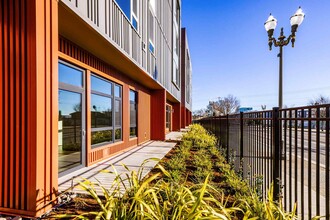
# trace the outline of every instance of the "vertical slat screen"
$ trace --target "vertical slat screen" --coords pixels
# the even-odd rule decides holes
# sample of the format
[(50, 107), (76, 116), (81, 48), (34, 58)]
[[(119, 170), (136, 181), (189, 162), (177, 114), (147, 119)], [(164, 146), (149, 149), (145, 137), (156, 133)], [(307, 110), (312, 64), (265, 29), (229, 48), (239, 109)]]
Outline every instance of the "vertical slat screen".
[(56, 150), (56, 141), (53, 137), (54, 133), (57, 134), (57, 130), (53, 123), (55, 118), (53, 102), (56, 98), (57, 90), (54, 97), (53, 90), (57, 82), (57, 68), (52, 65), (57, 58), (57, 35), (57, 0), (34, 1), (4, 0), (0, 3), (0, 39), (1, 47), (0, 64), (1, 68), (0, 83), (0, 212), (28, 216), (35, 216), (44, 211), (50, 206), (56, 189), (57, 181), (57, 163), (52, 163), (52, 156)]
[(23, 80), (27, 78), (26, 59), (27, 44), (26, 43), (27, 38), (26, 23), (26, 13), (25, 1), (15, 0), (6, 0), (0, 2), (0, 37), (1, 47), (0, 64), (1, 68), (0, 81), (0, 142), (1, 146), (0, 157), (0, 175), (2, 178), (0, 182), (0, 207), (11, 209), (27, 209), (27, 197), (26, 193), (27, 180), (24, 174), (26, 171), (25, 161), (27, 160), (25, 151), (27, 148), (27, 140), (25, 135), (28, 104), (25, 97), (27, 93), (26, 86)]

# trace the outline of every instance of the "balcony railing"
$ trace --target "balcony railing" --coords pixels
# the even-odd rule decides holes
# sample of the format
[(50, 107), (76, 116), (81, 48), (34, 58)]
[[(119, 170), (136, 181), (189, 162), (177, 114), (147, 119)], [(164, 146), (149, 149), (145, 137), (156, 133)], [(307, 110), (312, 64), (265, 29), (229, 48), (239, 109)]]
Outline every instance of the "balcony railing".
[(67, 5), (81, 17), (85, 20), (95, 29), (100, 32), (110, 40), (110, 42), (114, 43), (122, 49), (128, 56), (132, 58), (142, 67), (142, 53), (144, 53), (142, 49), (142, 40), (141, 36), (131, 23), (130, 19), (127, 17), (118, 5), (114, 0), (86, 0), (82, 1), (74, 0), (60, 0)]

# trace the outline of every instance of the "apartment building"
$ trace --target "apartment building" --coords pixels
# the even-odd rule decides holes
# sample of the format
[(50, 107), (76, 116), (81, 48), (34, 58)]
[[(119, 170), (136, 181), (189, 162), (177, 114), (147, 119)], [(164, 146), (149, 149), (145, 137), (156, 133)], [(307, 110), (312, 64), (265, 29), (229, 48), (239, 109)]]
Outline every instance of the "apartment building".
[(191, 123), (191, 63), (185, 31), (181, 33), (181, 0), (27, 0), (0, 0), (0, 40), (1, 44), (0, 63), (1, 70), (0, 87), (0, 213), (28, 216), (37, 216), (51, 208), (56, 202), (58, 178), (107, 158), (116, 153), (151, 140), (164, 140), (167, 132), (178, 130)]
[(187, 32), (186, 28), (182, 28), (181, 31), (181, 128), (184, 128), (191, 123), (192, 119), (192, 66), (191, 59), (188, 42)]

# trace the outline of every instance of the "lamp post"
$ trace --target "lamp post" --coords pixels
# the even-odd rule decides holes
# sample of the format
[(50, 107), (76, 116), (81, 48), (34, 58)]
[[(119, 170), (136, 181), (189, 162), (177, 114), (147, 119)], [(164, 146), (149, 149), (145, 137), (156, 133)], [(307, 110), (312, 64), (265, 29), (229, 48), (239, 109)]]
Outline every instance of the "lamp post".
[(283, 69), (282, 71), (283, 63), (283, 46), (287, 45), (291, 42), (293, 48), (294, 46), (296, 36), (295, 34), (297, 31), (298, 27), (302, 22), (304, 19), (305, 15), (302, 10), (300, 6), (295, 14), (290, 18), (291, 29), (291, 33), (289, 37), (284, 36), (283, 30), (283, 26), (281, 29), (280, 35), (277, 40), (273, 37), (274, 29), (276, 28), (277, 24), (277, 20), (270, 13), (270, 15), (267, 20), (264, 24), (266, 30), (268, 34), (268, 40), (269, 50), (272, 50), (272, 45), (276, 46), (274, 47), (279, 47), (279, 55), (278, 53), (279, 61), (279, 100), (278, 105), (279, 109), (282, 109), (283, 101)]

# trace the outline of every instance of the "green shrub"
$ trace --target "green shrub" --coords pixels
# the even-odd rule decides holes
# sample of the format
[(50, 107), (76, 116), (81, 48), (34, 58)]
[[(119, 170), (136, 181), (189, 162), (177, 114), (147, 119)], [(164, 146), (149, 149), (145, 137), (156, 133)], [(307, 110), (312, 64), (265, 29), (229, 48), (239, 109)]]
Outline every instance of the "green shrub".
[(217, 158), (221, 157), (221, 155), (219, 149), (215, 146), (210, 146), (208, 149), (209, 152), (211, 156), (213, 156)]
[(176, 151), (177, 154), (181, 156), (184, 160), (188, 159), (190, 156), (190, 149), (182, 146), (180, 146)]
[[(100, 182), (93, 183), (89, 180), (85, 180), (79, 183), (80, 187), (88, 193), (97, 202), (100, 211), (87, 212), (80, 215), (59, 215), (54, 217), (62, 218), (88, 219), (88, 217), (93, 216), (97, 219), (130, 219), (134, 220), (153, 219), (244, 219), (297, 219), (295, 207), (292, 212), (285, 212), (280, 202), (275, 202), (272, 197), (274, 189), (270, 189), (266, 200), (262, 201), (260, 196), (255, 189), (251, 190), (247, 182), (237, 175), (230, 165), (225, 162), (225, 157), (221, 150), (216, 148), (216, 138), (212, 135), (208, 134), (204, 128), (199, 125), (194, 125), (189, 127), (191, 130), (184, 135), (181, 145), (176, 151), (175, 155), (165, 163), (166, 169), (159, 164), (156, 167), (159, 172), (150, 175), (143, 179), (142, 178), (144, 167), (148, 160), (144, 161), (138, 171), (132, 171), (123, 165), (128, 172), (123, 175), (119, 175), (113, 167), (113, 171), (100, 171), (116, 176), (110, 188), (106, 189)], [(215, 183), (209, 182), (212, 178), (214, 171), (218, 171), (222, 174), (221, 178), (232, 193), (230, 198), (235, 199), (235, 202), (227, 203), (228, 197), (225, 200), (225, 191), (211, 186)], [(195, 167), (194, 178), (197, 183), (190, 187), (181, 179), (186, 171), (186, 159), (191, 159), (192, 163)], [(103, 194), (102, 198), (96, 193), (97, 189), (101, 189)], [(195, 150), (193, 156), (190, 155), (189, 149)], [(216, 160), (215, 164), (212, 163), (212, 158)], [(222, 182), (219, 187), (224, 184)]]
[(242, 209), (244, 213), (244, 218), (247, 219), (253, 218), (258, 219), (285, 220), (298, 219), (297, 215), (296, 214), (296, 204), (294, 207), (292, 211), (290, 212), (285, 211), (282, 205), (282, 202), (277, 202), (273, 200), (273, 185), (271, 185), (271, 187), (268, 192), (267, 197), (264, 201), (262, 201), (256, 192), (252, 192), (249, 197), (244, 197), (246, 198), (237, 200), (236, 205)]
[[(208, 176), (203, 183), (194, 185), (193, 187), (187, 187), (183, 184), (177, 183), (171, 179), (165, 181), (159, 178), (162, 174), (170, 178), (169, 174), (162, 166), (158, 165), (158, 169), (163, 172), (151, 175), (142, 181), (140, 178), (142, 174), (144, 166), (146, 162), (144, 162), (138, 172), (131, 171), (125, 166), (128, 172), (125, 179), (115, 171), (102, 171), (110, 174), (114, 174), (115, 178), (110, 189), (106, 189), (99, 183), (93, 183), (87, 180), (79, 183), (80, 187), (96, 200), (100, 207), (100, 211), (87, 212), (80, 215), (69, 215), (71, 214), (53, 216), (51, 217), (62, 218), (89, 219), (86, 217), (93, 216), (97, 219), (128, 219), (133, 220), (156, 219), (231, 219), (232, 214), (241, 210), (234, 207), (225, 209), (224, 205), (213, 197), (212, 193), (215, 189), (208, 184)], [(97, 187), (101, 188), (105, 199), (103, 200), (97, 195), (96, 190)], [(126, 192), (121, 192), (123, 188)]]
[(179, 170), (170, 170), (168, 171), (170, 175), (170, 179), (174, 179), (172, 180), (176, 182), (181, 182), (182, 178), (183, 172)]
[(186, 168), (186, 164), (185, 160), (181, 155), (177, 154), (175, 154), (171, 159), (167, 161), (165, 165), (168, 170), (179, 170), (181, 172), (185, 172)]
[(199, 150), (197, 149), (210, 147), (212, 146), (215, 146), (217, 141), (215, 136), (209, 134), (201, 125), (195, 124), (190, 126), (190, 131), (184, 134), (182, 139), (183, 143), (185, 141), (190, 141), (193, 148)]
[(212, 170), (212, 163), (211, 158), (207, 151), (203, 149), (202, 149), (195, 153), (195, 155), (193, 157), (193, 164), (197, 167), (203, 168), (204, 169), (208, 171), (208, 170)]

